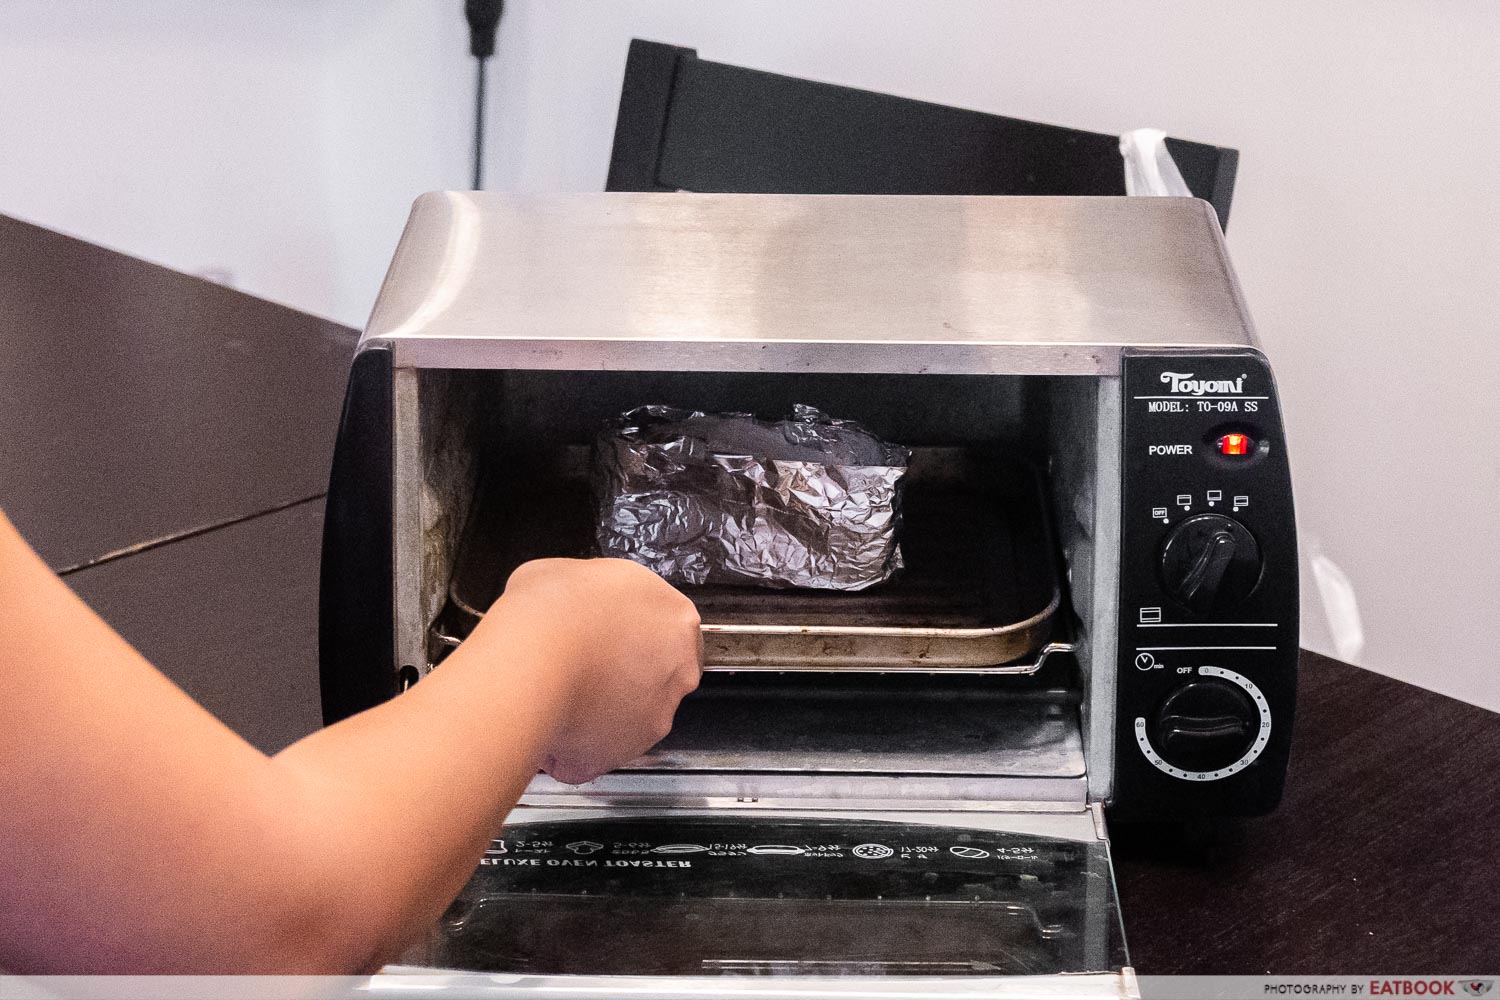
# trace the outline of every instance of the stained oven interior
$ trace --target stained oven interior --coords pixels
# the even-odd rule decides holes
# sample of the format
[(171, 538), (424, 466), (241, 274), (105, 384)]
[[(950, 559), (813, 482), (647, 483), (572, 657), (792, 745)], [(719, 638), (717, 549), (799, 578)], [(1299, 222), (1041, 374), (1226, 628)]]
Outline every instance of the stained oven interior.
[(602, 781), (610, 790), (640, 795), (730, 795), (876, 797), (899, 780), (904, 799), (1080, 803), (1107, 795), (1114, 617), (1111, 561), (1117, 474), (1105, 467), (1116, 453), (1114, 380), (1079, 377), (894, 374), (456, 370), (403, 370), (397, 372), (397, 592), (399, 653), (409, 680), (438, 667), (498, 595), (510, 570), (527, 558), (591, 555), (595, 515), (588, 474), (590, 446), (606, 418), (645, 403), (781, 418), (803, 402), (913, 449), (903, 500), (905, 571), (890, 582), (855, 593), (717, 587), (689, 589), (704, 619), (713, 668), (681, 708), (672, 734), (645, 757)]

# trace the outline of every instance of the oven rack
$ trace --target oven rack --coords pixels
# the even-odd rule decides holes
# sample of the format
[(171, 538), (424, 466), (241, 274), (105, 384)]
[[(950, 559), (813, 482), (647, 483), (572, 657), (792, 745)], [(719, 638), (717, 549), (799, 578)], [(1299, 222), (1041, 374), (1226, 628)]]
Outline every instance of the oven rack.
[[(1077, 644), (1070, 636), (1047, 641), (1031, 655), (1016, 662), (988, 666), (914, 665), (841, 665), (839, 660), (831, 658), (816, 663), (752, 664), (708, 663), (704, 668), (705, 673), (823, 673), (864, 674), (999, 675), (1022, 676), (1038, 673), (1051, 656), (1076, 652)], [(438, 661), (461, 644), (463, 638), (450, 634), (435, 624), (428, 633), (441, 651), (433, 660)], [(704, 626), (705, 633), (714, 626)]]

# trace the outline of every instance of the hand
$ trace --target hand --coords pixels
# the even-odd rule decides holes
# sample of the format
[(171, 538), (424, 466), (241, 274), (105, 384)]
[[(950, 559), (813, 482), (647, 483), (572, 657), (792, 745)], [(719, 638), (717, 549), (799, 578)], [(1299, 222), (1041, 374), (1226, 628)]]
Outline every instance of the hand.
[(666, 736), (681, 698), (696, 688), (702, 673), (702, 642), (697, 611), (692, 602), (650, 570), (622, 559), (542, 559), (523, 564), (511, 575), (504, 593), (480, 627), (499, 625), (512, 635), (524, 633), (531, 641), (525, 644), (566, 674), (560, 719), (542, 768), (559, 781), (579, 785), (637, 757)]

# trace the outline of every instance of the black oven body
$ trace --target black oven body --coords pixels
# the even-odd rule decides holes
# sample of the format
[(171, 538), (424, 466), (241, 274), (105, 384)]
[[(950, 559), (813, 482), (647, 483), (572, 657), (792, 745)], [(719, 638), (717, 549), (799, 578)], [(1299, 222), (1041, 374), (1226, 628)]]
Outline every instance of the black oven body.
[(1299, 643), (1298, 562), (1290, 472), (1273, 376), (1262, 355), (1239, 350), (1217, 354), (1127, 353), (1123, 359), (1122, 497), (1115, 770), (1111, 818), (1148, 820), (1260, 815), (1274, 809), (1281, 796), (1291, 742)]

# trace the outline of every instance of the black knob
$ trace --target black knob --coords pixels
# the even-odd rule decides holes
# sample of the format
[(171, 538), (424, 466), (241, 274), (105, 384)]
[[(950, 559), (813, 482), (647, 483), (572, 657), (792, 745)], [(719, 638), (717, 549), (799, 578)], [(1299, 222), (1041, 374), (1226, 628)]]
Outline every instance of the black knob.
[(1206, 678), (1188, 682), (1170, 693), (1157, 712), (1152, 741), (1157, 753), (1169, 764), (1186, 771), (1211, 772), (1227, 767), (1243, 756), (1254, 742), (1261, 722), (1257, 708), (1247, 693), (1235, 684), (1223, 680)]
[(1160, 556), (1160, 572), (1162, 585), (1169, 595), (1192, 610), (1202, 612), (1230, 607), (1240, 602), (1253, 591), (1261, 576), (1262, 560), (1258, 545), (1253, 535), (1240, 522), (1221, 514), (1199, 514), (1174, 525), (1163, 543)]

